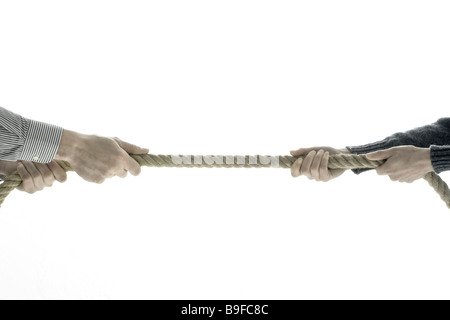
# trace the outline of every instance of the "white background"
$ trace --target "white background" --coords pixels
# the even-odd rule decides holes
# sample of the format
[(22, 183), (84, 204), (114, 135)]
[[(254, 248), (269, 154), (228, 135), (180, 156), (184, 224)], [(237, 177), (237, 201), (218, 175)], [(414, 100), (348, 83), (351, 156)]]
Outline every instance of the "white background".
[[(320, 145), (339, 147), (375, 142), (393, 133), (432, 123), (441, 117), (448, 116), (450, 75), (450, 4), (445, 1), (0, 1), (0, 105), (25, 117), (55, 124), (83, 133), (116, 136), (161, 154), (288, 154), (290, 149)], [(450, 298), (450, 212), (424, 180), (409, 184), (394, 183), (372, 171), (358, 176), (348, 172), (333, 182), (319, 183), (303, 178), (293, 179), (287, 169), (231, 170), (144, 168), (140, 177), (114, 178), (101, 185), (89, 184), (71, 172), (67, 182), (33, 195), (14, 191), (0, 210), (0, 298), (191, 299)]]

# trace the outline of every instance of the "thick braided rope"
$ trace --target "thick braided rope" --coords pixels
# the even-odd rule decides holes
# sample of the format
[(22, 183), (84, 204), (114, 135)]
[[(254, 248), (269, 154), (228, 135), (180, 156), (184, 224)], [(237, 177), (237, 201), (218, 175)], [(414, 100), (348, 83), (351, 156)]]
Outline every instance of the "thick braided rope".
[[(149, 154), (145, 155), (130, 155), (142, 166), (155, 167), (214, 168), (290, 168), (297, 158), (292, 156), (262, 156), (258, 155), (254, 156), (203, 156), (181, 155), (158, 155)], [(372, 161), (367, 159), (365, 155), (343, 154), (330, 155), (328, 169), (347, 169), (370, 168), (375, 168), (381, 165), (384, 161)], [(446, 183), (434, 172), (430, 172), (423, 177), (439, 195), (446, 204), (450, 209), (450, 191)], [(22, 179), (16, 171), (5, 179), (4, 183), (0, 185), (0, 208), (8, 195), (22, 183)], [(56, 161), (65, 171), (73, 171), (69, 163), (64, 161)]]

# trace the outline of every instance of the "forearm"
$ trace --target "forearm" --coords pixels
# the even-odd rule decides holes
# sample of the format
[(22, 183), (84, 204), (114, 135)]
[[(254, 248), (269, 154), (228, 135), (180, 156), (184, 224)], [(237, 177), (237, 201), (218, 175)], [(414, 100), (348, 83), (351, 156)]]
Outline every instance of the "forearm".
[(435, 123), (403, 132), (396, 133), (382, 140), (364, 145), (358, 146), (351, 146), (347, 147), (352, 153), (361, 154), (403, 145), (411, 145), (423, 148), (428, 148), (432, 145), (446, 145), (450, 143), (450, 118), (441, 118)]
[[(433, 164), (434, 170), (438, 173), (450, 169), (450, 139), (450, 118), (441, 118), (435, 123), (403, 132), (396, 133), (382, 140), (364, 145), (356, 146), (347, 146), (347, 148), (351, 153), (358, 154), (364, 154), (380, 150), (388, 149), (397, 146), (410, 145), (422, 148), (430, 148), (430, 153), (431, 161)], [(355, 169), (354, 172), (358, 174), (371, 169)]]

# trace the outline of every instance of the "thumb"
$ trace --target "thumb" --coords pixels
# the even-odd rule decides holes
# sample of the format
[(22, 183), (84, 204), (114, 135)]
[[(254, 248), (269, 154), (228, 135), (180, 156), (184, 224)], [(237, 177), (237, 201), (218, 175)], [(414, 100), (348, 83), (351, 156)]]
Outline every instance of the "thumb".
[(381, 150), (373, 152), (366, 154), (367, 159), (376, 161), (377, 160), (383, 160), (387, 159), (392, 156), (393, 152), (393, 150), (391, 149), (387, 149), (385, 150)]
[(130, 143), (123, 141), (118, 138), (114, 138), (114, 140), (118, 143), (121, 148), (125, 150), (128, 154), (147, 154), (149, 153), (149, 149), (147, 148), (142, 148)]

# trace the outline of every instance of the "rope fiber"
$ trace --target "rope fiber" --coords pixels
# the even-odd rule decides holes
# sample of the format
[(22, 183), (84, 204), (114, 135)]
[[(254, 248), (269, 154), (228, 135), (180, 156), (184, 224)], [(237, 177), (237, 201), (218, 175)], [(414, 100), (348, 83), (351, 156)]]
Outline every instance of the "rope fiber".
[[(297, 157), (289, 156), (206, 156), (178, 155), (159, 155), (147, 154), (145, 155), (129, 155), (134, 159), (142, 166), (153, 167), (216, 168), (282, 168), (289, 169), (297, 159)], [(385, 162), (383, 161), (372, 161), (367, 159), (365, 155), (345, 154), (338, 154), (334, 155), (330, 155), (328, 169), (345, 169), (376, 168)], [(423, 177), (429, 184), (439, 195), (450, 210), (450, 191), (446, 183), (434, 172), (430, 172)], [(4, 182), (0, 186), (0, 207), (11, 192), (22, 184), (22, 180), (17, 171), (6, 178)], [(58, 160), (57, 163), (67, 172), (74, 171), (68, 162)], [(275, 166), (273, 161), (268, 161), (268, 159), (277, 159)], [(217, 161), (217, 159), (225, 159), (222, 161)]]

